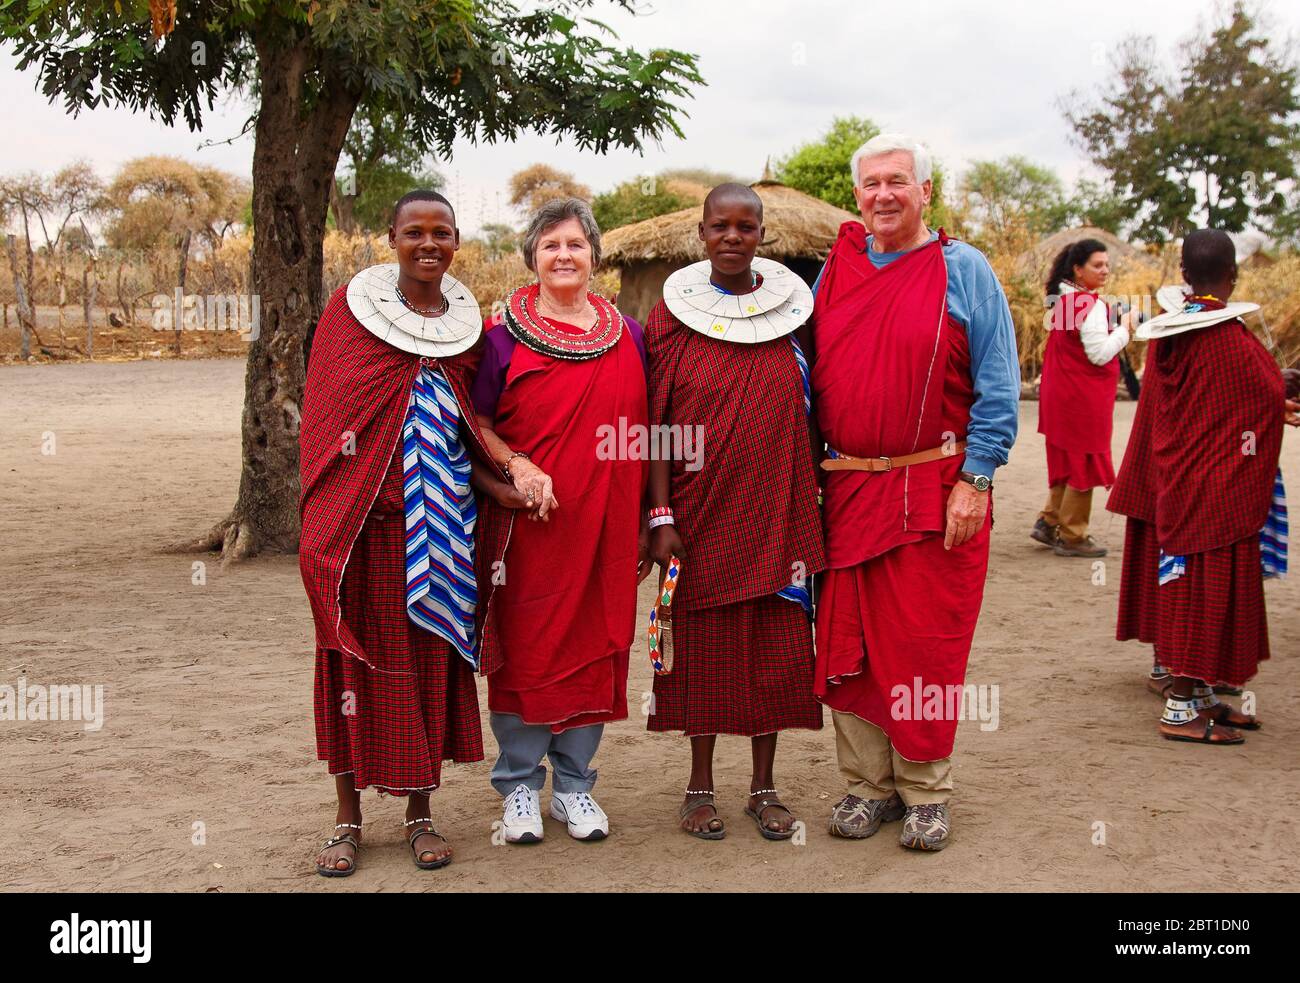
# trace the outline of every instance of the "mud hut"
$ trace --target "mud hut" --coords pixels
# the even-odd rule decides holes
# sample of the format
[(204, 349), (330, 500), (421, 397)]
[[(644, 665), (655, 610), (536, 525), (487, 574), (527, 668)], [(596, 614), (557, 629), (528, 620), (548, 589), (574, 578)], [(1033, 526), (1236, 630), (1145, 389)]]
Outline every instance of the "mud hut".
[[(603, 236), (604, 264), (620, 269), (621, 277), (617, 306), (624, 313), (642, 322), (661, 297), (663, 281), (677, 268), (706, 258), (697, 230), (701, 215), (700, 205), (694, 206), (610, 231)], [(751, 184), (763, 202), (767, 237), (757, 254), (783, 263), (812, 284), (843, 223), (859, 217), (768, 178)]]

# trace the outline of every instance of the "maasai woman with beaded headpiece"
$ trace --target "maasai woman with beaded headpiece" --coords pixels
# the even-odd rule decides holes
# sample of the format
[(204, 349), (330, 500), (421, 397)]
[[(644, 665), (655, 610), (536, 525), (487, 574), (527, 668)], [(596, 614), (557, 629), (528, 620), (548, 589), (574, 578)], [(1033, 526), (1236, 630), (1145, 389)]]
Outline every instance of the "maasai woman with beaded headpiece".
[(634, 629), (638, 575), (648, 571), (639, 520), (645, 465), (635, 447), (610, 447), (601, 434), (637, 432), (646, 425), (646, 381), (640, 329), (587, 287), (600, 258), (600, 233), (588, 204), (578, 199), (556, 199), (542, 206), (532, 219), (522, 241), (523, 259), (539, 280), (512, 293), (501, 325), (491, 328), (473, 390), (474, 405), (491, 455), (526, 499), (530, 522), (514, 522), (500, 509), (488, 504), (482, 517), (481, 542), (508, 539), (503, 565), (486, 572), (480, 584), (497, 586), (483, 638), (493, 732), (501, 749), (491, 780), (504, 799), (503, 834), (507, 843), (536, 842), (544, 835), (539, 799), (547, 771), (540, 762), (548, 756), (555, 770), (550, 811), (576, 839), (600, 839), (609, 833), (609, 820), (591, 796), (597, 773), (590, 766), (606, 723), (626, 718), (628, 660)]
[(479, 307), (469, 290), (446, 272), (460, 243), (453, 210), (443, 195), (415, 190), (397, 202), (388, 235), (398, 262), (365, 269), (333, 294), (316, 328), (307, 374), (301, 424), (301, 571), (316, 625), (315, 714), (318, 754), (335, 778), (338, 809), (335, 833), (316, 856), (316, 872), (332, 878), (355, 872), (361, 829), (360, 791), (369, 787), (407, 798), (405, 829), (417, 866), (433, 870), (451, 862), (451, 850), (430, 820), (429, 793), (440, 785), (442, 760), (481, 761), (483, 748), (473, 669), (479, 662), (481, 614), (491, 596), (476, 584), (474, 542), (477, 508), (470, 482), (507, 508), (524, 499), (472, 455), (487, 456), (468, 397), (481, 335)]
[(725, 831), (714, 802), (712, 759), (718, 733), (751, 737), (753, 765), (747, 811), (765, 838), (783, 840), (793, 836), (795, 818), (779, 799), (772, 774), (778, 731), (796, 727), (820, 729), (823, 715), (815, 695), (809, 578), (824, 568), (813, 449), (807, 364), (797, 336), (813, 310), (811, 289), (784, 265), (754, 256), (765, 235), (761, 198), (744, 184), (722, 184), (706, 197), (698, 233), (709, 258), (672, 274), (647, 322), (646, 336), (651, 375), (651, 422), (680, 437), (684, 452), (651, 463), (650, 495), (651, 556), (664, 566), (672, 599), (672, 661), (656, 671), (648, 730), (682, 732), (691, 738), (692, 766), (679, 816), (683, 830), (703, 839), (721, 839)]

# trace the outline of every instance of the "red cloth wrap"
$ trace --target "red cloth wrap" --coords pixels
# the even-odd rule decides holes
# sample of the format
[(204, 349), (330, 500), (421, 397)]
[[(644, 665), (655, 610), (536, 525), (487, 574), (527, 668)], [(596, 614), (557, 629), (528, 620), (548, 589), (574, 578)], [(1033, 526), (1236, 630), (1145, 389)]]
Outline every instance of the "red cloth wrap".
[(1159, 369), (1153, 401), (1159, 409), (1152, 423), (1152, 453), (1155, 472), (1157, 538), (1166, 555), (1187, 555), (1215, 549), (1259, 533), (1268, 515), (1282, 439), (1285, 383), (1271, 356), (1240, 320), (1234, 320), (1162, 339), (1157, 354)]
[[(644, 460), (599, 460), (600, 428), (646, 426), (647, 403), (644, 368), (632, 336), (626, 329), (612, 350), (583, 362), (554, 359), (520, 345), (514, 350), (493, 428), (510, 447), (524, 453), (553, 480), (558, 507), (546, 522), (516, 521), (505, 555), (504, 580), (493, 601), (497, 640), (503, 656), (502, 665), (489, 676), (489, 705), (492, 711), (517, 715), (528, 724), (550, 724), (553, 732), (625, 718), (629, 650), (635, 632), (637, 544), (640, 506), (646, 473)], [(573, 326), (551, 321), (557, 329), (577, 331)]]
[(1148, 343), (1140, 393), (1132, 426), (1119, 471), (1105, 506), (1109, 511), (1154, 524), (1156, 509), (1156, 482), (1151, 448), (1154, 422), (1160, 411), (1156, 404), (1157, 394), (1160, 390), (1158, 353), (1161, 343), (1159, 339), (1154, 339)]
[[(857, 223), (845, 223), (824, 268), (814, 315), (815, 362), (812, 371), (813, 401), (822, 435), (833, 450), (856, 457), (900, 456), (942, 445), (947, 430), (955, 441), (964, 437), (970, 402), (960, 420), (944, 421), (944, 370), (953, 326), (966, 342), (960, 326), (952, 325), (946, 311), (947, 268), (938, 239), (876, 270), (865, 253), (865, 230)], [(829, 568), (847, 568), (946, 526), (946, 503), (939, 489), (945, 477), (959, 472), (962, 454), (949, 459), (875, 474), (857, 471), (824, 472), (824, 514)]]
[(1097, 487), (1109, 487), (1114, 484), (1115, 476), (1110, 453), (1092, 454), (1064, 450), (1049, 441), (1046, 445), (1048, 488), (1064, 484), (1079, 491), (1087, 491)]
[[(398, 447), (412, 389), (422, 358), (385, 343), (361, 326), (347, 305), (345, 284), (333, 293), (318, 324), (305, 381), (300, 438), (300, 511), (302, 527), (299, 551), (300, 570), (315, 622), (317, 648), (339, 650), (370, 664), (363, 646), (339, 606), (340, 587), (348, 559)], [(429, 359), (448, 379), (460, 409), (462, 440), (484, 460), (489, 460), (470, 402), (468, 388), (477, 364), (478, 348), (449, 359)], [(479, 592), (479, 630), (491, 595)]]
[[(943, 547), (947, 500), (960, 470), (962, 454), (887, 473), (828, 472), (825, 526), (830, 570), (822, 578), (817, 610), (817, 697), (834, 709), (853, 714), (885, 730), (898, 753), (913, 761), (939, 760), (951, 754), (957, 719), (926, 719), (910, 712), (918, 676), (922, 687), (962, 685), (987, 573), (992, 512), (975, 538), (948, 552)], [(898, 455), (941, 445), (947, 433), (960, 440), (965, 434), (974, 394), (966, 330), (946, 312), (946, 269), (940, 240), (917, 249), (877, 271), (865, 253), (862, 228), (846, 223), (827, 263), (814, 316), (814, 405), (829, 446), (855, 456)], [(906, 713), (894, 714), (898, 686), (907, 688)]]
[(651, 421), (655, 424), (702, 428), (702, 469), (690, 471), (683, 460), (672, 461), (670, 496), (676, 526), (689, 555), (688, 570), (674, 594), (674, 611), (714, 607), (772, 594), (789, 586), (800, 567), (805, 578), (825, 568), (815, 474), (800, 376), (790, 336), (756, 344), (731, 343), (702, 335), (679, 321), (661, 300), (650, 313), (644, 333), (651, 372)]
[(1114, 407), (1119, 377), (1119, 360), (1115, 357), (1100, 367), (1088, 360), (1078, 329), (1100, 299), (1094, 294), (1080, 291), (1061, 295), (1054, 309), (1044, 357), (1039, 402), (1039, 430), (1051, 444), (1066, 451), (1110, 457)]

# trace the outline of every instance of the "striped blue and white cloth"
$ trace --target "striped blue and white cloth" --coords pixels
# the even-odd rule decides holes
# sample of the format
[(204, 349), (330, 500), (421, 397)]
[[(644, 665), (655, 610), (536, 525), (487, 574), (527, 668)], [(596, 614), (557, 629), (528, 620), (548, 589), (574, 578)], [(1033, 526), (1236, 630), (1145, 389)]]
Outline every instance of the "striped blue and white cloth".
[[(1269, 513), (1260, 532), (1261, 574), (1264, 579), (1285, 577), (1287, 572), (1288, 534), (1288, 517), (1282, 473), (1279, 469), (1275, 477)], [(1186, 557), (1181, 555), (1169, 555), (1160, 550), (1158, 584), (1163, 585), (1178, 579), (1186, 573)]]
[(477, 669), (479, 659), (475, 650), (475, 615), (477, 592), (474, 565), (474, 529), (478, 513), (470, 486), (470, 462), (458, 433), (459, 410), (452, 388), (440, 372), (423, 364), (415, 380), (403, 433), (403, 452), (406, 546), (406, 604), (410, 620), (448, 641), (464, 659)]
[[(800, 373), (806, 416), (811, 414), (811, 399), (810, 376), (807, 360), (795, 336), (791, 333), (790, 337), (798, 369)], [(811, 594), (807, 580), (803, 580), (798, 583), (793, 583), (779, 591), (777, 596), (799, 603), (810, 618), (813, 614)]]

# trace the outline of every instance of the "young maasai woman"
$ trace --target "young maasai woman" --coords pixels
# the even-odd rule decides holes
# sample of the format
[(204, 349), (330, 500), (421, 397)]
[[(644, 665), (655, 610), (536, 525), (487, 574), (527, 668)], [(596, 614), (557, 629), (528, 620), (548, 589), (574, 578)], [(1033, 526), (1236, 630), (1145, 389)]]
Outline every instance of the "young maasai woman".
[[(407, 798), (406, 831), (417, 866), (430, 870), (450, 863), (452, 850), (430, 822), (429, 792), (439, 786), (442, 760), (481, 761), (483, 748), (473, 668), (478, 663), (473, 539), (477, 510), (470, 488), (471, 464), (465, 446), (482, 442), (468, 399), (481, 323), (477, 302), (465, 287), (446, 273), (460, 242), (451, 205), (434, 191), (413, 191), (397, 203), (388, 235), (398, 263), (365, 269), (333, 294), (316, 329), (307, 375), (301, 429), (301, 571), (316, 625), (315, 718), (319, 758), (328, 762), (338, 800), (335, 833), (316, 856), (316, 870), (324, 876), (347, 876), (356, 869), (361, 827), (360, 791), (368, 786)], [(509, 506), (522, 503), (522, 497), (476, 466), (476, 482)]]
[(773, 773), (778, 731), (794, 727), (820, 729), (823, 715), (813, 692), (814, 658), (806, 579), (824, 568), (814, 462), (810, 440), (807, 369), (795, 333), (812, 312), (812, 293), (794, 273), (774, 261), (754, 259), (764, 234), (762, 202), (752, 188), (724, 183), (706, 197), (699, 233), (709, 259), (672, 274), (647, 322), (646, 338), (651, 377), (651, 421), (695, 441), (695, 454), (651, 462), (650, 494), (651, 554), (666, 570), (671, 557), (681, 558), (682, 572), (673, 603), (673, 662), (669, 673), (656, 676), (648, 730), (683, 732), (692, 739), (692, 767), (680, 813), (681, 827), (694, 836), (719, 840), (725, 831), (714, 802), (712, 759), (718, 733), (751, 737), (753, 775), (746, 811), (767, 839), (789, 839), (795, 818), (777, 797)]
[(1118, 636), (1153, 640), (1159, 662), (1172, 679), (1159, 729), (1167, 740), (1236, 745), (1245, 741), (1240, 731), (1259, 729), (1259, 721), (1216, 700), (1215, 685), (1239, 686), (1253, 677), (1269, 650), (1262, 577), (1286, 566), (1274, 533), (1279, 516), (1278, 460), (1286, 405), (1283, 378), (1272, 358), (1239, 318), (1258, 305), (1227, 303), (1237, 276), (1234, 246), (1225, 232), (1201, 229), (1186, 236), (1181, 267), (1192, 294), (1183, 308), (1154, 318), (1138, 329), (1138, 338), (1154, 339), (1143, 380), (1141, 420), (1125, 456), (1108, 508), (1128, 516)]

